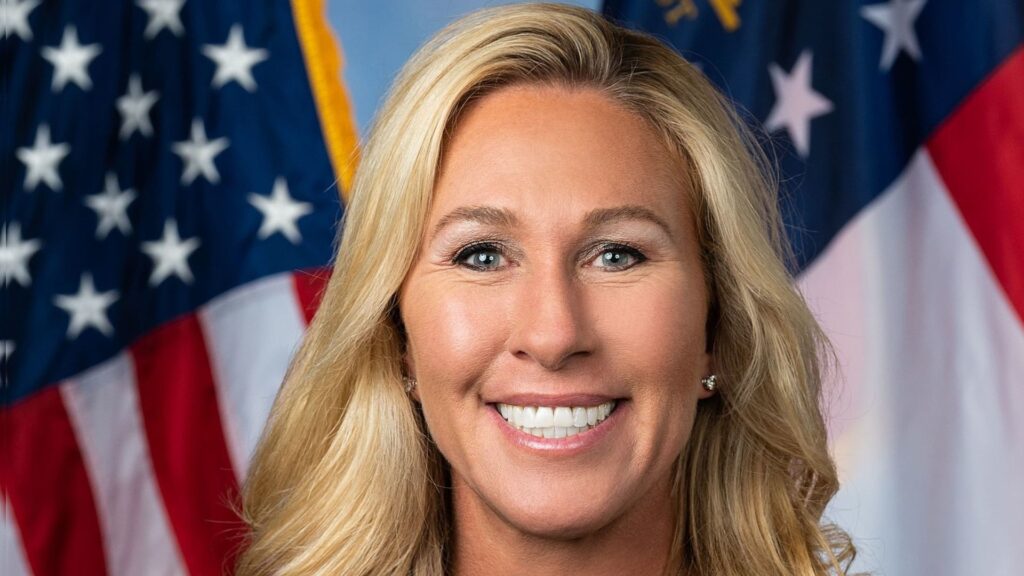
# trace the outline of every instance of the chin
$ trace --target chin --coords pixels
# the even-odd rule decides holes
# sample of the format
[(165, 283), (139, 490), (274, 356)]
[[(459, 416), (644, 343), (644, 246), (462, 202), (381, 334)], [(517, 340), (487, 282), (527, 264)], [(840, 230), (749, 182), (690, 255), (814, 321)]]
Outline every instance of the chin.
[(581, 492), (577, 490), (570, 491), (572, 496), (562, 497), (553, 493), (549, 490), (535, 498), (520, 492), (498, 512), (516, 530), (533, 536), (559, 540), (573, 540), (598, 532), (613, 522), (617, 517), (610, 498), (581, 498)]
[(604, 518), (596, 517), (592, 513), (580, 514), (571, 514), (525, 515), (521, 518), (516, 517), (508, 519), (511, 525), (519, 532), (540, 538), (566, 541), (579, 539), (598, 532), (608, 524)]

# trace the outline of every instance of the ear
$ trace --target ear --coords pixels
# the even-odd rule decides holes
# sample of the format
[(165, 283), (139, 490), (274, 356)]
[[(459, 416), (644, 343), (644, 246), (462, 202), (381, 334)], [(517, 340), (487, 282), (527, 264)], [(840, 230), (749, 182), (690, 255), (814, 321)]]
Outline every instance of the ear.
[(409, 341), (406, 339), (403, 345), (401, 355), (401, 359), (403, 374), (411, 378), (415, 378), (417, 373), (416, 371), (415, 360)]
[[(409, 378), (416, 379), (415, 363), (412, 355), (407, 348), (403, 353), (401, 362), (402, 364), (402, 373)], [(409, 394), (416, 402), (420, 402), (419, 387), (418, 385), (409, 392)]]
[(711, 375), (716, 374), (715, 365), (713, 354), (708, 352), (703, 355), (705, 360), (702, 363), (701, 380), (699, 380), (697, 384), (699, 388), (699, 399), (707, 399), (717, 394), (717, 390), (709, 391), (703, 387), (703, 378)]
[[(392, 296), (389, 308), (389, 314), (391, 322), (395, 329), (400, 340), (401, 351), (400, 370), (405, 377), (416, 378), (415, 362), (411, 353), (409, 341), (406, 329), (402, 319), (399, 304), (398, 294), (397, 293)], [(417, 401), (419, 401), (419, 391), (417, 387), (408, 394)]]

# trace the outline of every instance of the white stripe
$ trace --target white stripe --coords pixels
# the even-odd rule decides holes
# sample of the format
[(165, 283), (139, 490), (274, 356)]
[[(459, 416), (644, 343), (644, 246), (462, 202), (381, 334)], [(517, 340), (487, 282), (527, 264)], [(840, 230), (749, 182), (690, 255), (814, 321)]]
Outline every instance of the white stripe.
[(210, 356), (211, 366), (219, 393), (220, 405), (229, 451), (240, 480), (244, 480), (249, 462), (291, 358), (305, 330), (305, 320), (298, 301), (291, 274), (282, 274), (246, 285), (215, 300), (199, 312)]
[(852, 532), (861, 546), (860, 569), (910, 576), (941, 574), (1016, 575), (1024, 563), (1023, 530), (1024, 492), (1019, 486), (1024, 474), (1024, 330), (925, 153), (918, 152), (899, 179), (853, 223), (847, 241), (860, 246), (836, 249), (835, 258), (854, 257), (852, 261), (820, 263), (821, 270), (847, 269), (847, 278), (859, 276), (851, 305), (826, 298), (813, 278), (804, 285), (810, 299), (863, 311), (863, 315), (843, 325), (844, 312), (824, 314), (843, 355), (843, 338), (858, 340), (845, 362), (860, 362), (847, 386), (858, 400), (842, 436), (836, 439), (845, 485), (829, 509), (829, 514)]
[(864, 251), (864, 218), (869, 208), (845, 226), (827, 248), (800, 277), (799, 286), (810, 308), (829, 337), (837, 354), (838, 366), (826, 374), (825, 399), (828, 410), (829, 436), (834, 439), (842, 437), (847, 428), (862, 418), (864, 408), (875, 401), (862, 396), (869, 391), (860, 384), (867, 378), (864, 373), (867, 336), (867, 306), (864, 281), (866, 269), (870, 269), (875, 263)]
[(134, 366), (128, 353), (122, 354), (60, 385), (60, 390), (93, 484), (109, 573), (113, 575), (158, 574), (183, 574), (185, 570), (154, 476), (137, 394)]
[(7, 576), (27, 576), (31, 573), (24, 555), (19, 532), (9, 501), (4, 495), (0, 495), (0, 574)]

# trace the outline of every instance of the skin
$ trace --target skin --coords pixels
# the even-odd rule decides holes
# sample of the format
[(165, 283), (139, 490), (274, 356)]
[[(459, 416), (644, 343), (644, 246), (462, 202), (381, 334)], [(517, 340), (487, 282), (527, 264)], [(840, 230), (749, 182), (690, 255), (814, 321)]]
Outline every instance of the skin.
[[(672, 467), (689, 437), (698, 400), (711, 395), (699, 385), (713, 363), (705, 344), (708, 297), (685, 176), (687, 167), (640, 118), (595, 90), (542, 86), (504, 87), (478, 101), (462, 116), (444, 158), (419, 253), (400, 291), (400, 310), (409, 337), (405, 368), (418, 380), (417, 394), (431, 435), (452, 469), (454, 533), (453, 569), (456, 574), (661, 574), (666, 567), (676, 514), (670, 492)], [(510, 393), (548, 394), (586, 392), (622, 398), (620, 419), (608, 435), (585, 452), (566, 457), (533, 453), (509, 442), (487, 403)], [(637, 206), (659, 217), (665, 227), (632, 215), (587, 228), (584, 218), (591, 210)], [(459, 218), (436, 231), (441, 220), (461, 208), (482, 206), (506, 210), (516, 223)], [(465, 251), (467, 245), (488, 240), (494, 246)]]

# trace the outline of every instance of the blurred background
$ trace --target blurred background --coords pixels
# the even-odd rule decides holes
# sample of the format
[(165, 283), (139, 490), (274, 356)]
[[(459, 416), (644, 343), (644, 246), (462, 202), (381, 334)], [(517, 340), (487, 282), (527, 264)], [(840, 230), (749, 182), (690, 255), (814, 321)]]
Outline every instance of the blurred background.
[[(420, 44), (456, 17), (499, 1), (166, 0), (2, 0), (0, 165), (2, 232), (0, 239), (0, 574), (211, 574), (229, 568), (243, 533), (231, 506), (288, 361), (317, 305), (362, 138), (397, 71)], [(885, 575), (1014, 575), (1024, 573), (1024, 430), (1024, 224), (1024, 4), (1018, 0), (779, 0), (595, 0), (577, 3), (667, 41), (705, 73), (761, 131), (778, 168), (798, 284), (835, 345), (839, 367), (826, 388), (830, 437), (844, 486), (825, 514), (851, 533), (860, 551), (855, 568)]]

